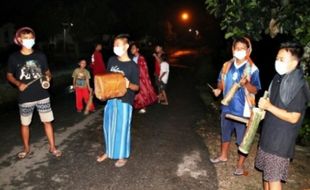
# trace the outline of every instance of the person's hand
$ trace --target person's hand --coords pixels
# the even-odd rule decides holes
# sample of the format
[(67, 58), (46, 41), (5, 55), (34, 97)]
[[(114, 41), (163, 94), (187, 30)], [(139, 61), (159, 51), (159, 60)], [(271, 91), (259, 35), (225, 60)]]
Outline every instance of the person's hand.
[(21, 83), (18, 85), (18, 89), (22, 92), (29, 86), (25, 85), (27, 84)]
[(216, 89), (212, 90), (215, 96), (218, 97), (221, 93), (221, 89)]
[(260, 98), (258, 103), (258, 107), (264, 110), (268, 110), (272, 105), (270, 102), (270, 100), (265, 98)]
[(243, 76), (240, 81), (240, 85), (243, 86), (248, 82), (247, 77), (245, 76)]
[(90, 87), (88, 88), (89, 92), (92, 92), (93, 89)]
[(130, 82), (129, 81), (125, 76), (126, 88), (130, 88), (129, 87)]
[(47, 75), (45, 77), (48, 82), (51, 80), (51, 77)]

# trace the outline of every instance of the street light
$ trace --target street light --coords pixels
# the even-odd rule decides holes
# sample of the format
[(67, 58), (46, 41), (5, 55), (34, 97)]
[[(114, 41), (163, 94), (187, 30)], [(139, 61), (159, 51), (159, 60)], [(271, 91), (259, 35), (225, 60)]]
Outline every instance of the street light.
[(183, 12), (181, 15), (181, 19), (184, 21), (187, 21), (189, 18), (189, 14), (187, 12)]

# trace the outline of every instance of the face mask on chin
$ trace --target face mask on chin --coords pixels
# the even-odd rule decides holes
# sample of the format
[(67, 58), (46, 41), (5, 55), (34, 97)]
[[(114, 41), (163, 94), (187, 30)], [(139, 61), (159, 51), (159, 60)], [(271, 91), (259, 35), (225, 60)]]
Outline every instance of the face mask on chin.
[(23, 39), (22, 42), (22, 46), (28, 49), (32, 49), (33, 45), (34, 47), (35, 41), (34, 39)]
[(113, 51), (116, 55), (120, 57), (120, 56), (124, 55), (125, 51), (124, 49), (123, 51), (123, 47), (115, 47), (114, 46)]
[(288, 73), (288, 63), (281, 61), (276, 60), (275, 63), (275, 68), (276, 72), (280, 75), (284, 75), (284, 74)]
[(239, 60), (243, 60), (246, 56), (246, 51), (245, 50), (241, 50), (239, 51), (234, 51), (234, 57), (238, 59)]

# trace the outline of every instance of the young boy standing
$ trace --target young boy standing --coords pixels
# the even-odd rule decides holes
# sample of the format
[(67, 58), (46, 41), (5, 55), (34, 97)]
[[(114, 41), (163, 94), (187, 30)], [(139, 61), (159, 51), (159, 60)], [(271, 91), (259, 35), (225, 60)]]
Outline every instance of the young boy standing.
[(19, 106), (21, 125), (20, 127), (24, 150), (17, 154), (19, 159), (24, 159), (30, 154), (30, 147), (29, 143), (30, 133), (29, 126), (32, 120), (33, 112), (36, 107), (41, 121), (44, 125), (45, 132), (48, 139), (49, 146), (49, 150), (55, 157), (59, 157), (63, 154), (56, 148), (52, 123), (50, 122), (54, 120), (53, 112), (51, 108), (49, 94), (47, 90), (41, 87), (40, 78), (45, 77), (49, 82), (52, 76), (48, 66), (46, 58), (44, 54), (38, 51), (33, 50), (33, 46), (35, 43), (35, 34), (32, 28), (24, 27), (17, 30), (15, 37), (14, 42), (21, 47), (20, 51), (13, 53), (9, 58), (8, 63), (7, 80), (18, 88), (19, 92), (19, 96), (18, 100)]
[(282, 186), (281, 181), (286, 182), (288, 175), (288, 169), (290, 161), (293, 157), (296, 139), (304, 117), (308, 102), (310, 101), (310, 92), (308, 84), (304, 77), (302, 70), (299, 66), (303, 51), (302, 47), (298, 44), (290, 42), (282, 44), (276, 58), (275, 67), (277, 73), (274, 77), (269, 88), (270, 90), (270, 99), (261, 98), (258, 104), (260, 108), (266, 110), (266, 114), (262, 129), (259, 146), (255, 166), (263, 172), (263, 184), (264, 190), (281, 190)]
[(121, 167), (125, 165), (130, 155), (130, 135), (133, 105), (135, 94), (135, 92), (139, 90), (139, 72), (138, 65), (133, 61), (129, 57), (127, 51), (129, 47), (128, 38), (126, 35), (118, 35), (114, 40), (114, 46), (113, 50), (116, 56), (109, 58), (107, 70), (109, 72), (116, 72), (123, 73), (125, 77), (127, 90), (126, 94), (123, 97), (110, 99), (108, 100), (104, 110), (104, 116), (103, 129), (105, 140), (105, 154), (97, 157), (97, 162), (102, 162), (108, 158), (113, 159), (117, 159), (115, 166), (117, 167)]
[(168, 101), (166, 91), (166, 87), (168, 82), (169, 74), (169, 69), (168, 58), (166, 54), (162, 54), (161, 56), (160, 69), (160, 74), (158, 80), (159, 86), (159, 90), (158, 101), (163, 105), (168, 105)]
[[(85, 68), (87, 64), (86, 60), (85, 59), (81, 59), (79, 62), (79, 68), (76, 68), (73, 73), (72, 75), (73, 79), (73, 86), (75, 90), (76, 98), (76, 106), (77, 112), (81, 112), (83, 109), (83, 100), (86, 105), (89, 100), (90, 96), (89, 95), (92, 90), (89, 83), (90, 77), (91, 79), (89, 71)], [(94, 111), (95, 107), (94, 107), (93, 103), (92, 103), (89, 108), (89, 111)]]

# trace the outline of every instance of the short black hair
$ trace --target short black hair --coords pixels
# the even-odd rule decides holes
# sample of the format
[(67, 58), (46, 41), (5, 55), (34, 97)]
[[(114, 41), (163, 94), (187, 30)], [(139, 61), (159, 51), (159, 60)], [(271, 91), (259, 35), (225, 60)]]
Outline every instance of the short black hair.
[(235, 45), (239, 42), (244, 44), (248, 47), (246, 48), (250, 48), (250, 46), (249, 42), (246, 38), (242, 37), (238, 37), (234, 39), (233, 43), (233, 47), (235, 47)]
[(161, 56), (161, 60), (164, 62), (167, 62), (168, 60), (168, 55), (165, 53), (164, 52)]
[(115, 36), (114, 40), (120, 39), (126, 41), (124, 42), (129, 43), (129, 36), (130, 38), (129, 34), (120, 34), (116, 36)]
[(280, 45), (280, 50), (283, 49), (284, 49), (292, 54), (292, 56), (296, 57), (298, 61), (298, 63), (301, 59), (304, 53), (304, 49), (303, 48), (299, 43), (295, 42), (285, 42)]
[(99, 42), (96, 42), (94, 46), (95, 48), (99, 45), (101, 45), (101, 46), (103, 45)]
[(138, 42), (133, 42), (130, 44), (132, 48), (132, 46), (134, 46), (139, 49), (140, 49), (140, 46)]
[(85, 61), (87, 65), (87, 61), (88, 62), (86, 58), (82, 57), (78, 59), (78, 63), (79, 65), (81, 61)]

